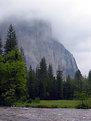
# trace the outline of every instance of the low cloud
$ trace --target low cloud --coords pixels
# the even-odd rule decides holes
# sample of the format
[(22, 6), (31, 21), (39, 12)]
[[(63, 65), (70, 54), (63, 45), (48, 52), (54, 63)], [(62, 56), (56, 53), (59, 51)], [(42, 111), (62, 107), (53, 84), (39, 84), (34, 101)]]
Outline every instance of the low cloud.
[(11, 15), (14, 16), (14, 15), (18, 16), (23, 19), (24, 18), (30, 19), (31, 18), (41, 18), (47, 20), (49, 20), (52, 24), (54, 38), (55, 37), (57, 38), (59, 42), (63, 43), (66, 48), (71, 51), (71, 53), (75, 56), (77, 63), (83, 74), (88, 74), (86, 73), (90, 70), (91, 64), (91, 41), (91, 1), (89, 0), (0, 0), (0, 21), (4, 20), (4, 18)]

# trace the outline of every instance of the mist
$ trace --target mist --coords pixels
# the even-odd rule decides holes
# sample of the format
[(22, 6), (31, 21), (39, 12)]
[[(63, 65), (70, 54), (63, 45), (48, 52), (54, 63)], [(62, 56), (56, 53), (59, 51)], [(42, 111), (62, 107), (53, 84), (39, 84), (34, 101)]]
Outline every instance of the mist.
[(60, 43), (61, 43), (72, 53), (76, 60), (77, 64), (83, 75), (87, 75), (88, 72), (91, 68), (91, 1), (89, 0), (47, 0), (5, 0), (0, 0), (0, 22), (5, 21), (3, 20), (7, 21), (8, 17), (14, 18), (15, 15), (18, 19), (28, 20), (33, 19), (42, 19), (50, 22), (52, 27), (52, 31), (54, 38), (57, 38)]

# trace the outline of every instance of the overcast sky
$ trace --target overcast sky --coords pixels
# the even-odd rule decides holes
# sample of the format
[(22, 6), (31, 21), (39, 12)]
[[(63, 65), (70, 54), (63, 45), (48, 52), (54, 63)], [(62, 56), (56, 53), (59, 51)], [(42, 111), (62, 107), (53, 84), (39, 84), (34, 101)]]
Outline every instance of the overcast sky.
[(48, 20), (52, 23), (53, 31), (53, 35), (72, 53), (76, 60), (77, 64), (83, 75), (87, 74), (88, 72), (91, 68), (91, 0), (0, 0), (0, 20), (3, 20), (5, 16), (6, 17), (10, 15), (15, 15), (24, 17), (29, 18), (36, 17), (42, 18), (46, 20)]

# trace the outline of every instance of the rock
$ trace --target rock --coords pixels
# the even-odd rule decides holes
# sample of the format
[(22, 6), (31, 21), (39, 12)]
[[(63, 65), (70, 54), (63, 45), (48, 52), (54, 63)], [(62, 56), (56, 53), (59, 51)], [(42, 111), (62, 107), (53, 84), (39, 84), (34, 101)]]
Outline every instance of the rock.
[(23, 47), (26, 59), (27, 70), (28, 69), (29, 69), (30, 64), (35, 70), (36, 66), (40, 63), (41, 58), (45, 57), (47, 64), (52, 64), (53, 68), (54, 74), (55, 75), (58, 68), (58, 65), (60, 65), (62, 70), (63, 70), (65, 77), (69, 74), (72, 77), (74, 77), (75, 72), (79, 69), (78, 68), (75, 60), (72, 54), (60, 43), (55, 39), (53, 39), (52, 34), (52, 29), (50, 23), (47, 22), (42, 20), (31, 20), (30, 22), (28, 21), (16, 20), (16, 19), (12, 21), (8, 19), (8, 22), (4, 22), (0, 24), (0, 32), (2, 36), (3, 42), (5, 39), (5, 38), (9, 24), (11, 24), (12, 23), (16, 32), (18, 43), (19, 48)]

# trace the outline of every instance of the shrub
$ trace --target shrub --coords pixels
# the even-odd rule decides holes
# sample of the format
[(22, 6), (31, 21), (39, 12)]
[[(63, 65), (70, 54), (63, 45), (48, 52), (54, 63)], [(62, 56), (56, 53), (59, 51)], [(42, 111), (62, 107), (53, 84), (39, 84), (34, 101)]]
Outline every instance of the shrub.
[(27, 103), (32, 103), (32, 99), (31, 98), (27, 100)]
[(15, 94), (15, 90), (14, 89), (10, 89), (4, 93), (2, 93), (1, 98), (3, 100), (2, 105), (7, 106), (12, 106), (13, 102), (17, 101), (16, 100)]
[(84, 104), (80, 104), (75, 107), (78, 109), (88, 109), (90, 107), (88, 105), (83, 103)]
[(34, 101), (36, 102), (34, 103), (40, 103), (40, 98), (38, 97), (36, 97)]
[(25, 107), (30, 107), (30, 105), (28, 104), (26, 104)]

